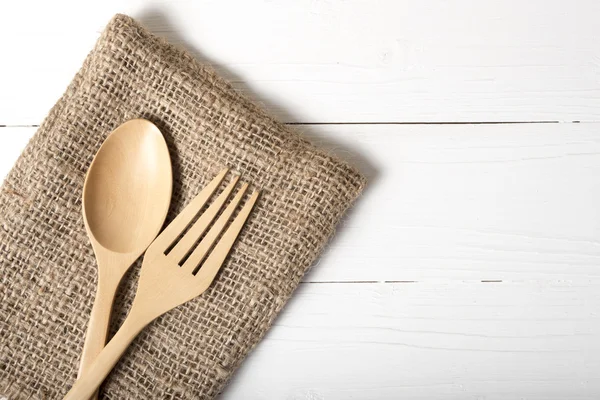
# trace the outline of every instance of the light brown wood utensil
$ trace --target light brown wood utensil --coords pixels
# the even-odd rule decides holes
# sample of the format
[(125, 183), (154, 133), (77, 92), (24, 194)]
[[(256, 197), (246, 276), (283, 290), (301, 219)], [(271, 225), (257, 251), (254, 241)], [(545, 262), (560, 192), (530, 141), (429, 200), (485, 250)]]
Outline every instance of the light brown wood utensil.
[(93, 247), (98, 266), (98, 286), (85, 340), (80, 366), (79, 375), (85, 374), (93, 361), (103, 348), (106, 342), (114, 296), (120, 281), (128, 269), (152, 242), (161, 229), (169, 208), (172, 190), (172, 169), (168, 150), (164, 139), (158, 128), (148, 120), (136, 119), (123, 123), (107, 137), (89, 167), (83, 190), (83, 212), (86, 230)]
[[(165, 229), (148, 248), (144, 256), (136, 295), (129, 314), (119, 330), (67, 394), (64, 400), (84, 400), (93, 394), (131, 342), (143, 328), (156, 318), (171, 309), (190, 300), (203, 293), (213, 281), (250, 213), (258, 195), (257, 191), (250, 196), (237, 215), (225, 229), (236, 208), (241, 201), (248, 185), (244, 183), (232, 200), (203, 237), (202, 236), (219, 212), (237, 183), (238, 176), (234, 177), (224, 190), (193, 224), (192, 222), (218, 187), (228, 171), (224, 169), (205, 187)], [(200, 243), (195, 247), (195, 243), (202, 237)]]

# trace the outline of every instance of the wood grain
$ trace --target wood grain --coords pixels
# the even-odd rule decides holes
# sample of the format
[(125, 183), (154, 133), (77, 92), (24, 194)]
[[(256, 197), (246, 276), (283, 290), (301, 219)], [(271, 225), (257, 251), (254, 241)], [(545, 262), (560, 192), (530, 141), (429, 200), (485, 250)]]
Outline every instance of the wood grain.
[(349, 125), (303, 128), (305, 134), (362, 168), (370, 179), (367, 189), (321, 261), (305, 279), (309, 281), (352, 281), (541, 280), (598, 281), (600, 277), (599, 211), (600, 197), (600, 124), (504, 124), (500, 125)]
[(349, 398), (382, 400), (411, 399), (469, 400), (522, 399), (534, 400), (597, 399), (600, 392), (600, 319), (600, 287), (596, 284), (573, 284), (566, 282), (539, 283), (533, 282), (507, 283), (486, 283), (303, 284), (266, 337), (246, 361), (223, 396), (223, 400), (243, 398), (248, 399), (344, 400)]
[(241, 90), (263, 101), (277, 117), (289, 122), (324, 122), (557, 121), (598, 121), (600, 117), (600, 47), (598, 43), (600, 3), (592, 0), (565, 2), (501, 0), (420, 1), (416, 0), (302, 0), (294, 2), (252, 1), (229, 2), (173, 0), (148, 3), (137, 0), (112, 0), (89, 2), (57, 1), (36, 3), (33, 14), (30, 2), (6, 2), (0, 8), (3, 18), (0, 28), (0, 53), (3, 57), (0, 78), (0, 125), (38, 124), (63, 91), (92, 47), (99, 33), (115, 12), (125, 12), (142, 20), (151, 30), (191, 49), (197, 56), (213, 64)]

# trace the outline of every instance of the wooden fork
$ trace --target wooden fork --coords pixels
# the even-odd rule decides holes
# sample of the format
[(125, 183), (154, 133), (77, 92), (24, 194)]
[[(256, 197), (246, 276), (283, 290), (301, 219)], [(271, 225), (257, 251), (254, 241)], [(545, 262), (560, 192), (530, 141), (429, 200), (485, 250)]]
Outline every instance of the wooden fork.
[(86, 400), (92, 395), (116, 363), (128, 346), (141, 330), (157, 317), (203, 293), (213, 281), (250, 213), (258, 195), (258, 190), (253, 193), (222, 235), (220, 239), (218, 239), (241, 200), (248, 186), (245, 182), (235, 196), (211, 227), (194, 250), (194, 245), (207, 229), (224, 204), (237, 183), (239, 176), (235, 176), (223, 191), (179, 240), (178, 239), (207, 202), (229, 170), (225, 168), (206, 186), (164, 230), (147, 249), (144, 257), (136, 295), (129, 313), (122, 326), (85, 372), (81, 375), (64, 399), (69, 400)]

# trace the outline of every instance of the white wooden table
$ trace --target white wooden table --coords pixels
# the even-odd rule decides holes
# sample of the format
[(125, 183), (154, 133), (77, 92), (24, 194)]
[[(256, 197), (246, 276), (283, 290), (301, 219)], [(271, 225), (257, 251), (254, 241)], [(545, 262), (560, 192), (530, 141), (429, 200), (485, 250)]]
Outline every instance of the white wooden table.
[(40, 1), (2, 1), (0, 8), (0, 175), (5, 175), (47, 112), (67, 86), (106, 23), (116, 11), (128, 13), (173, 42), (181, 44), (215, 66), (240, 89), (316, 141), (355, 163), (370, 178), (370, 186), (343, 224), (324, 256), (309, 274), (268, 335), (246, 361), (222, 397), (226, 399), (554, 399), (600, 399), (600, 23), (600, 2), (593, 0), (426, 0), (379, 0), (215, 1), (155, 0)]

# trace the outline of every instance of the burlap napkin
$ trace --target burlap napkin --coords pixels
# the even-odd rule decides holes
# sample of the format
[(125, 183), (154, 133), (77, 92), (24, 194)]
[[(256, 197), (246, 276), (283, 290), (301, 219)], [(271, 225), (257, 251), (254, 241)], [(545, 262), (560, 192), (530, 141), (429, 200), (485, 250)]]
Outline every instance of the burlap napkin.
[[(0, 200), (0, 394), (12, 399), (60, 399), (74, 381), (95, 290), (96, 264), (81, 217), (81, 192), (87, 167), (107, 134), (124, 121), (140, 117), (154, 121), (166, 137), (174, 165), (174, 197), (169, 220), (224, 166), (229, 166), (262, 190), (260, 201), (216, 281), (205, 294), (158, 319), (138, 337), (103, 385), (101, 397), (113, 399), (204, 399), (216, 397), (238, 365), (263, 336), (325, 244), (343, 213), (363, 189), (364, 180), (355, 169), (319, 150), (234, 91), (230, 85), (184, 51), (149, 33), (128, 16), (117, 15), (109, 24), (68, 89), (49, 114), (3, 184)], [(139, 268), (134, 266), (117, 301), (115, 324), (122, 320), (132, 297)]]

